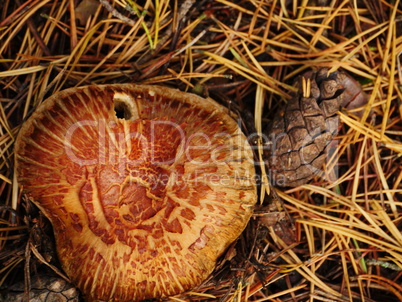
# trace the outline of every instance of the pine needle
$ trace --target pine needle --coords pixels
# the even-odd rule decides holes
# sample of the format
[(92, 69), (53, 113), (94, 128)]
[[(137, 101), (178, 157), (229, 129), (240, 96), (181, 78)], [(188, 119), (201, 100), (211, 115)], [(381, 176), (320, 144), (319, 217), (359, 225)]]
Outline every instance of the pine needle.
[[(0, 7), (0, 286), (2, 290), (23, 279), (26, 246), (33, 228), (46, 224), (18, 186), (14, 162), (14, 140), (23, 122), (42, 101), (55, 92), (66, 88), (89, 84), (126, 83), (166, 85), (212, 98), (228, 107), (228, 111), (241, 122), (242, 130), (250, 132), (258, 175), (259, 201), (249, 225), (237, 242), (230, 248), (207, 281), (192, 291), (170, 298), (174, 301), (329, 301), (379, 301), (386, 296), (387, 301), (401, 301), (402, 237), (401, 233), (402, 197), (402, 67), (401, 1), (325, 1), (318, 5), (314, 1), (300, 0), (291, 2), (283, 0), (226, 1), (100, 0), (81, 23), (75, 5), (85, 1), (61, 0), (3, 0)], [(367, 104), (360, 108), (339, 110), (339, 134), (329, 147), (334, 152), (329, 154), (322, 173), (305, 185), (294, 188), (279, 189), (269, 186), (270, 171), (265, 164), (267, 129), (272, 120), (295, 93), (308, 97), (313, 91), (308, 78), (304, 73), (324, 66), (333, 71), (343, 70), (356, 80), (367, 95)], [(40, 271), (43, 264), (32, 256), (30, 266)], [(302, 75), (300, 92), (293, 81)], [(50, 226), (43, 232), (52, 237)], [(41, 257), (39, 246), (33, 251)]]

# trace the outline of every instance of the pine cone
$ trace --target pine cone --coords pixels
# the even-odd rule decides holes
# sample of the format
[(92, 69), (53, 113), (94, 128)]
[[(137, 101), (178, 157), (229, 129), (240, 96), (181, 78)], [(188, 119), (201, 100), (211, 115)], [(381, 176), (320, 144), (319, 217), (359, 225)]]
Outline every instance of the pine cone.
[(23, 281), (13, 285), (8, 289), (9, 291), (5, 297), (5, 300), (1, 300), (0, 296), (0, 301), (17, 302), (25, 301), (32, 302), (80, 302), (78, 290), (72, 285), (61, 278), (46, 274), (38, 274), (31, 278), (30, 289), (28, 296), (24, 290), (25, 285)]
[[(303, 76), (306, 80), (298, 79), (296, 84), (299, 88), (298, 94), (289, 101), (283, 111), (275, 117), (268, 132), (270, 138), (265, 145), (264, 152), (271, 182), (273, 186), (288, 187), (298, 186), (308, 182), (319, 172), (326, 158), (326, 149), (338, 131), (339, 119), (338, 111), (341, 107), (344, 89), (341, 84), (343, 74), (339, 72), (328, 74), (328, 68), (323, 68), (314, 73), (310, 73)], [(310, 91), (302, 88), (302, 83), (308, 83), (307, 79), (310, 79)], [(303, 94), (310, 94), (304, 98)]]

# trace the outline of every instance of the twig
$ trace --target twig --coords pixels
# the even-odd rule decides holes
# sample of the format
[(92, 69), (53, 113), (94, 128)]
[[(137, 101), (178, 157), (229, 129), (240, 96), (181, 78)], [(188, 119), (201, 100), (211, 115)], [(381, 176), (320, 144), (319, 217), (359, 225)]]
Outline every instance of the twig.
[[(39, 46), (45, 54), (47, 56), (51, 56), (51, 53), (47, 46), (44, 42), (42, 38), (38, 33), (36, 29), (36, 27), (31, 17), (27, 20), (27, 24), (31, 32), (35, 38), (38, 43)], [(20, 0), (18, 0), (16, 1), (18, 5), (22, 6)]]
[(106, 0), (100, 0), (100, 3), (115, 17), (128, 24), (132, 26), (135, 26), (135, 22), (129, 18), (125, 16), (118, 11)]
[[(163, 46), (169, 38), (170, 38), (174, 31), (173, 26), (173, 24), (171, 24), (166, 31), (165, 35), (164, 36), (158, 43), (155, 47), (154, 51), (153, 53), (149, 53), (141, 58), (137, 61), (137, 65), (140, 65), (146, 62), (156, 54)], [(185, 18), (186, 15), (195, 2), (195, 0), (186, 0), (181, 6), (178, 15), (179, 24), (180, 23), (184, 22)], [(181, 26), (176, 26), (179, 27)]]
[(6, 18), (0, 22), (0, 28), (6, 26), (7, 26), (10, 24), (22, 14), (27, 10), (28, 10), (30, 6), (28, 5), (34, 0), (30, 0), (20, 5), (20, 3), (18, 8)]

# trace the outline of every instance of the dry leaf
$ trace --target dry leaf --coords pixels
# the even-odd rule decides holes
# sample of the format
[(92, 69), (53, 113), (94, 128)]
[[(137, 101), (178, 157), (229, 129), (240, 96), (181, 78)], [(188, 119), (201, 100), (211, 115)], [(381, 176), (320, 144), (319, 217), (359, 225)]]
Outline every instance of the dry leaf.
[(81, 25), (85, 25), (88, 20), (90, 16), (94, 15), (97, 9), (100, 4), (97, 0), (84, 0), (76, 7), (75, 12), (76, 17)]

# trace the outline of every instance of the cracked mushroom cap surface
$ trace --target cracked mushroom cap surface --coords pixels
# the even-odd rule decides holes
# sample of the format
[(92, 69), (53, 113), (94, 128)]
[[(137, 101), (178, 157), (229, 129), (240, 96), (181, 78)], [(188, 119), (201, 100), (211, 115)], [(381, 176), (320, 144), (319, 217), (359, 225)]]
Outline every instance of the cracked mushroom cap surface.
[(30, 199), (39, 207), (52, 223), (55, 235), (58, 257), (65, 272), (81, 290), (88, 301), (136, 301), (179, 294), (198, 286), (214, 269), (217, 259), (242, 232), (251, 216), (256, 197), (252, 151), (235, 120), (228, 114), (228, 110), (211, 100), (164, 87), (127, 84), (114, 84), (67, 89), (55, 94), (42, 103), (23, 125), (16, 141), (16, 165), (19, 184)]

